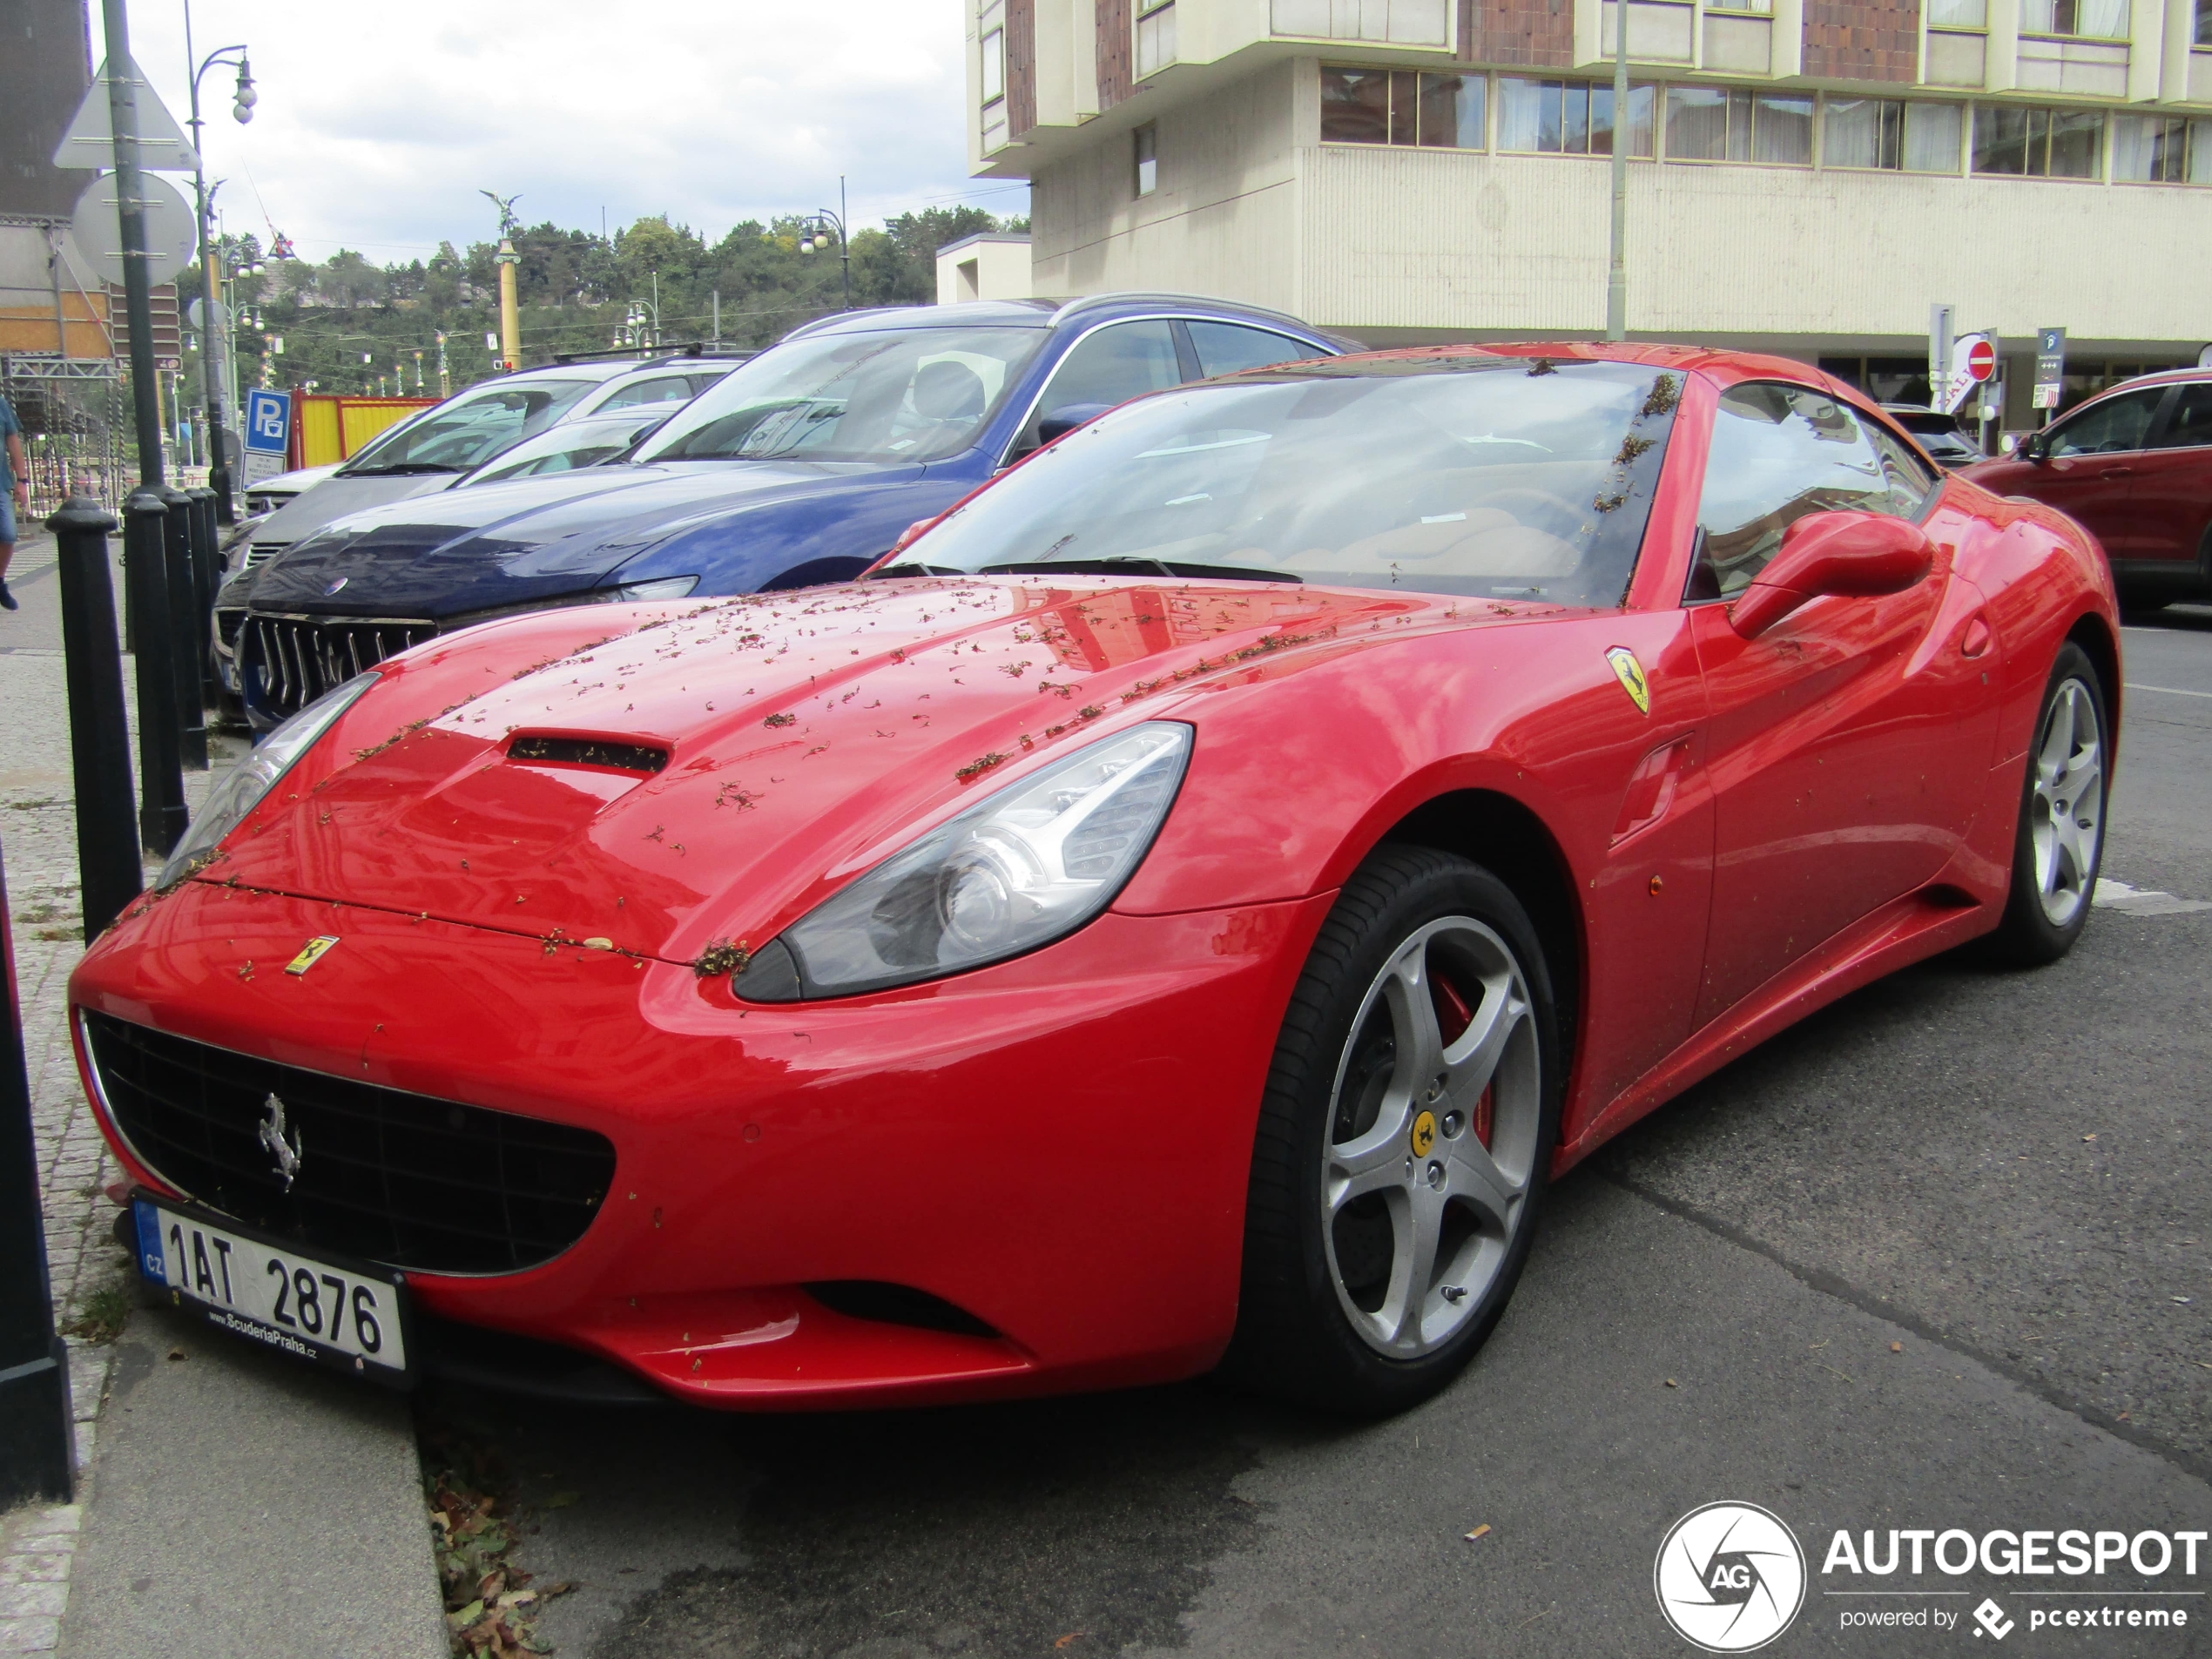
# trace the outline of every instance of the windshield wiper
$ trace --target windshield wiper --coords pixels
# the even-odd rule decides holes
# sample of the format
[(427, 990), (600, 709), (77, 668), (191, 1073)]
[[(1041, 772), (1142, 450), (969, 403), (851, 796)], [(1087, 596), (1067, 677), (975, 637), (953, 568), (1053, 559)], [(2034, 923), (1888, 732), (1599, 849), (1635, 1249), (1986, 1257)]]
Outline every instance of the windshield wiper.
[(1102, 556), (1066, 559), (1044, 559), (995, 563), (980, 567), (978, 574), (1024, 574), (1049, 572), (1116, 575), (1139, 570), (1177, 578), (1212, 578), (1303, 583), (1301, 577), (1287, 571), (1222, 564), (1165, 560), (1146, 556)]
[(391, 475), (439, 473), (458, 473), (469, 470), (469, 467), (463, 464), (428, 462), (400, 462), (383, 465), (346, 469), (346, 475)]

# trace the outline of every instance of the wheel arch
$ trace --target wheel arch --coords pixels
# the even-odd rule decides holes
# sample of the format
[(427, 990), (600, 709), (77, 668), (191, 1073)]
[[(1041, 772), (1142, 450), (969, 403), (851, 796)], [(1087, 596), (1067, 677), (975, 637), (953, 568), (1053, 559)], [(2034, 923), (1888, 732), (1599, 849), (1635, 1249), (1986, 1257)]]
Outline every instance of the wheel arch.
[(1527, 911), (1544, 953), (1559, 1017), (1563, 1074), (1571, 1080), (1587, 1000), (1585, 919), (1571, 867), (1559, 841), (1541, 817), (1524, 803), (1505, 793), (1485, 788), (1463, 788), (1432, 798), (1408, 812), (1386, 830), (1379, 840), (1423, 846), (1466, 857), (1488, 869), (1511, 889)]
[(2101, 680), (2106, 705), (2108, 789), (2111, 772), (2116, 766), (2121, 723), (2121, 718), (2123, 688), (2118, 642), (2106, 618), (2094, 610), (2081, 615), (2067, 634), (2067, 642), (2077, 644), (2090, 659)]

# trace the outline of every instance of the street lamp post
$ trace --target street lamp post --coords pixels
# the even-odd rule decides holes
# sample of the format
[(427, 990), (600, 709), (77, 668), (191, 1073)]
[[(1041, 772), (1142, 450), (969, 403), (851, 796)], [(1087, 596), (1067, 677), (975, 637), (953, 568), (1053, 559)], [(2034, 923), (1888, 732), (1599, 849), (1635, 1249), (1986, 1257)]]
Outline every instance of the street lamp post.
[(805, 227), (798, 249), (802, 255), (809, 255), (834, 243), (840, 250), (842, 266), (843, 308), (852, 308), (849, 241), (843, 212), (846, 203), (845, 178), (840, 176), (840, 211), (833, 213), (826, 209), (819, 209), (801, 221)]
[(233, 484), (224, 439), (224, 397), (219, 374), (212, 363), (206, 344), (219, 334), (226, 349), (232, 342), (216, 320), (219, 297), (219, 257), (210, 215), (211, 198), (205, 183), (201, 153), (203, 123), (199, 108), (199, 84), (207, 70), (218, 63), (235, 65), (237, 75), (233, 114), (240, 125), (250, 123), (258, 97), (244, 44), (226, 46), (193, 63), (190, 4), (185, 0), (185, 18), (188, 66), (191, 70), (189, 125), (192, 134), (196, 205), (203, 265), (202, 388), (206, 425), (211, 437), (209, 485), (216, 493), (218, 516), (226, 524), (234, 522)]

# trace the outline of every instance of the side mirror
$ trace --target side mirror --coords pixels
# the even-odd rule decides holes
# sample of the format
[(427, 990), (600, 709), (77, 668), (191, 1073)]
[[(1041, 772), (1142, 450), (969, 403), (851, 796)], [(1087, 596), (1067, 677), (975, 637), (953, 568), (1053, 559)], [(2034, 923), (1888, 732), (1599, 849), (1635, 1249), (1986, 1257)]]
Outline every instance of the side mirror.
[(1813, 598), (1823, 596), (1869, 597), (1904, 591), (1925, 579), (1933, 565), (1934, 546), (1919, 525), (1887, 515), (1860, 511), (1832, 511), (1806, 515), (1790, 525), (1778, 552), (1730, 609), (1730, 624), (1743, 638), (1757, 637)]
[(902, 552), (941, 520), (944, 515), (941, 514), (914, 522), (903, 531), (886, 555), (887, 558)]
[(2016, 452), (2019, 456), (2034, 464), (2041, 464), (2048, 459), (2048, 439), (2043, 432), (2029, 434), (2020, 441)]
[(1044, 416), (1038, 427), (1038, 447), (1049, 444), (1096, 419), (1115, 406), (1107, 403), (1089, 402), (1062, 406)]

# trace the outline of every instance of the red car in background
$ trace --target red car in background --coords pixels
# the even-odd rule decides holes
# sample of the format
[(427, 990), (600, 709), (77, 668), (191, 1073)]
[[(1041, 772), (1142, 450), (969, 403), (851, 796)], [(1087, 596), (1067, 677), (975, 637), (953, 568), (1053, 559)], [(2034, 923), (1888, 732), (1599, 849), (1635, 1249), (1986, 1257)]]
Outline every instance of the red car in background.
[(919, 1403), (1163, 1381), (1222, 1367), (1272, 1390), (1352, 1413), (1400, 1410), (1448, 1383), (1495, 1325), (1527, 1258), (1550, 1177), (1744, 1050), (1876, 976), (1973, 940), (2021, 964), (2056, 960), (2088, 920), (2123, 681), (2109, 575), (2078, 525), (1944, 473), (1857, 392), (1797, 361), (1658, 345), (1427, 348), (1287, 364), (1150, 394), (1065, 436), (983, 487), (855, 583), (695, 603), (550, 610), (472, 627), (393, 657), (298, 713), (214, 791), (162, 884), (85, 955), (69, 990), (84, 1079), (131, 1182), (132, 1240), (145, 1278), (230, 1332), (394, 1384), (444, 1367), (468, 1333), (497, 1332), (539, 1382), (586, 1354), (691, 1401), (749, 1410)]
[(2212, 369), (2188, 369), (2140, 377), (2087, 401), (2047, 428), (2025, 439), (2014, 455), (1965, 469), (1964, 475), (1999, 495), (2029, 497), (2062, 511), (2092, 532), (2104, 546), (2118, 590), (2128, 604), (2150, 607), (2212, 597)]

